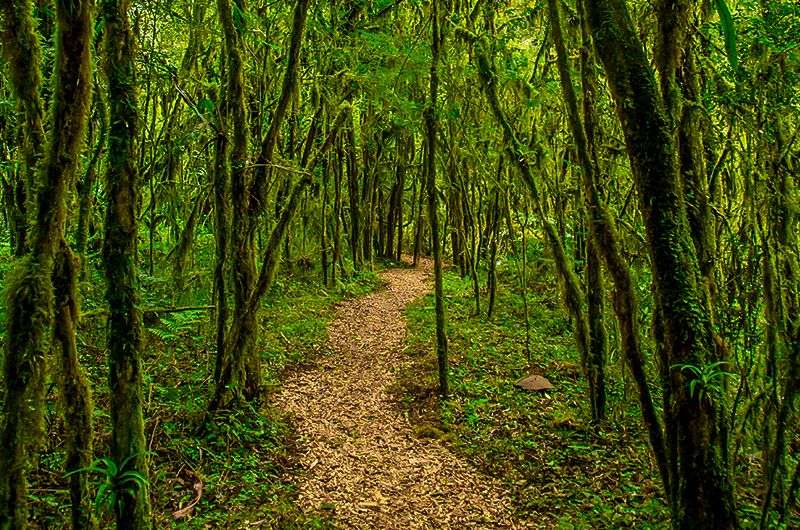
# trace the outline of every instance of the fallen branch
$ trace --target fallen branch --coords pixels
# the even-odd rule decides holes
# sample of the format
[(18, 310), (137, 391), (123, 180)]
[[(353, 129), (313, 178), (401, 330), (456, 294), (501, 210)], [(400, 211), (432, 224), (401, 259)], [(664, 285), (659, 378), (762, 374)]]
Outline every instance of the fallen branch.
[(173, 520), (177, 520), (190, 516), (195, 506), (198, 504), (202, 497), (204, 484), (197, 475), (193, 475), (194, 480), (192, 484), (192, 488), (195, 492), (195, 497), (187, 506), (172, 513)]

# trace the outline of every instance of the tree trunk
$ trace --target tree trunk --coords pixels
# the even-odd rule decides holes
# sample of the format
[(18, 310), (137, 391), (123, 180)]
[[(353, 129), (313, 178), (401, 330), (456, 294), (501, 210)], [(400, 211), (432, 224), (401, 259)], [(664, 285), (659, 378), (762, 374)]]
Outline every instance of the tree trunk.
[[(35, 224), (31, 232), (30, 253), (16, 263), (6, 278), (5, 295), (8, 317), (4, 374), (6, 389), (4, 408), (5, 419), (0, 437), (0, 527), (16, 530), (27, 526), (26, 481), (32, 460), (44, 441), (43, 411), (44, 387), (47, 374), (46, 361), (53, 336), (54, 288), (53, 283), (54, 261), (64, 236), (66, 213), (65, 200), (76, 170), (90, 102), (90, 70), (91, 2), (61, 0), (55, 3), (58, 22), (56, 65), (50, 123), (52, 130), (39, 173), (39, 184), (28, 188), (36, 191)], [(6, 14), (19, 18), (21, 31), (36, 39), (29, 4), (3, 4)], [(12, 73), (25, 83), (34, 82), (25, 90), (38, 90), (39, 73), (21, 70), (38, 69), (38, 64), (26, 56), (27, 64), (16, 64)], [(34, 104), (27, 110), (28, 134), (33, 134), (42, 111)], [(38, 153), (28, 152), (31, 162), (38, 160)], [(21, 100), (30, 99), (31, 93), (21, 93)], [(12, 50), (12, 60), (22, 59)]]
[[(655, 300), (664, 324), (665, 340), (662, 366), (667, 367), (669, 390), (674, 397), (668, 414), (673, 418), (677, 444), (676, 501), (674, 505), (673, 524), (679, 528), (734, 529), (738, 524), (723, 438), (717, 427), (724, 411), (712, 388), (699, 395), (689, 389), (703, 384), (700, 377), (714, 358), (713, 326), (703, 291), (697, 255), (691, 234), (678, 173), (675, 144), (662, 109), (656, 83), (624, 0), (586, 0), (587, 17), (597, 52), (604, 66), (622, 127), (637, 189), (647, 235), (654, 276)], [(692, 366), (693, 370), (682, 370), (679, 366)]]
[(54, 316), (54, 339), (60, 354), (60, 383), (66, 427), (65, 460), (64, 471), (72, 474), (69, 478), (69, 487), (72, 529), (92, 529), (97, 528), (88, 473), (79, 470), (91, 467), (93, 460), (93, 406), (89, 386), (78, 358), (74, 327), (79, 315), (77, 295), (77, 276), (81, 261), (72, 252), (63, 238), (59, 245), (53, 276), (55, 309)]
[(2, 33), (3, 53), (8, 62), (10, 78), (18, 104), (22, 127), (21, 153), (23, 178), (15, 185), (15, 218), (14, 249), (15, 255), (22, 256), (28, 251), (28, 228), (27, 215), (36, 207), (34, 203), (37, 183), (36, 172), (40, 164), (44, 146), (46, 142), (43, 125), (44, 113), (44, 104), (40, 96), (41, 80), (41, 72), (39, 68), (41, 57), (40, 41), (34, 25), (32, 5), (30, 0), (0, 2), (0, 8), (5, 20), (4, 28)]
[(348, 177), (348, 193), (350, 209), (350, 232), (349, 236), (354, 270), (361, 270), (363, 257), (363, 250), (360, 243), (362, 230), (361, 226), (361, 222), (359, 194), (359, 166), (357, 162), (354, 125), (352, 118), (347, 131), (346, 154), (346, 165)]
[(491, 211), (491, 231), (489, 247), (488, 279), (489, 301), (488, 299), (487, 319), (491, 320), (493, 316), (496, 301), (497, 289), (497, 273), (496, 268), (498, 245), (500, 221), (500, 194), (499, 187), (500, 178), (505, 171), (503, 160), (503, 154), (498, 159), (498, 187), (495, 188)]
[[(216, 137), (214, 141), (214, 164), (213, 177), (215, 225), (214, 230), (215, 238), (214, 297), (216, 308), (216, 358), (214, 380), (218, 381), (221, 376), (222, 366), (229, 353), (225, 351), (225, 344), (229, 314), (227, 279), (226, 266), (230, 252), (229, 248), (230, 244), (231, 217), (230, 176), (227, 148), (227, 134), (229, 123), (227, 113), (227, 97), (220, 91), (218, 99), (220, 103), (217, 110), (217, 124)], [(223, 65), (223, 79), (226, 69)]]
[(439, 32), (438, 0), (432, 0), (431, 9), (432, 35), (429, 103), (424, 112), (424, 119), (427, 139), (426, 176), (426, 185), (430, 228), (433, 249), (436, 326), (436, 348), (439, 378), (439, 391), (442, 398), (447, 398), (449, 394), (448, 383), (448, 368), (447, 337), (445, 331), (444, 308), (442, 278), (442, 269), (441, 246), (438, 221), (438, 202), (436, 186), (436, 137), (437, 131), (435, 114), (436, 110), (438, 91), (438, 64), (442, 37)]
[[(103, 13), (106, 25), (106, 60), (110, 113), (108, 163), (106, 178), (107, 204), (104, 241), (102, 254), (106, 281), (106, 299), (109, 305), (108, 330), (109, 388), (112, 426), (111, 455), (122, 471), (135, 471), (147, 478), (146, 452), (147, 448), (144, 432), (141, 354), (142, 325), (137, 292), (137, 239), (136, 212), (139, 189), (135, 145), (139, 122), (134, 67), (134, 38), (129, 19), (130, 0), (103, 0)], [(145, 530), (153, 527), (147, 488), (141, 485), (134, 494), (122, 493), (117, 514), (117, 528)]]
[(337, 143), (336, 152), (334, 162), (334, 225), (333, 250), (332, 263), (333, 261), (331, 280), (335, 285), (337, 267), (339, 267), (343, 275), (345, 269), (339, 265), (342, 263), (341, 242), (341, 235), (342, 229), (341, 225), (343, 213), (342, 186), (342, 177), (344, 169), (343, 154), (340, 139)]

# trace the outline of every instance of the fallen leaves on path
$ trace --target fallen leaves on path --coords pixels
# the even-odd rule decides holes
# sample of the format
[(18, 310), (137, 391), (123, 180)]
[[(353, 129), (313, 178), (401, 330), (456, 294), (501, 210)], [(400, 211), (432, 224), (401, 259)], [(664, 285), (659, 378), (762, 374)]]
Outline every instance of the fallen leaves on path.
[(448, 451), (439, 441), (417, 438), (407, 420), (394, 403), (388, 389), (395, 380), (395, 371), (406, 361), (403, 352), (406, 330), (402, 312), (408, 303), (429, 291), (432, 263), (425, 261), (419, 268), (390, 269), (381, 275), (387, 287), (366, 297), (341, 303), (329, 332), (329, 353), (315, 364), (289, 377), (276, 401), (296, 417), (299, 434), (299, 470), (294, 478), (298, 485), (300, 503), (307, 511), (327, 514), (341, 528), (392, 529), (530, 528), (528, 524), (515, 520), (510, 513), (510, 502), (498, 482), (478, 472)]

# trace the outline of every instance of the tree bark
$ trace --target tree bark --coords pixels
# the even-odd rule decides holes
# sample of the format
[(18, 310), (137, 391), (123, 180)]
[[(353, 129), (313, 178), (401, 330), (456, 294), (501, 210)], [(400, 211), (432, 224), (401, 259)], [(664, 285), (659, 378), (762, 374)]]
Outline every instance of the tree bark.
[(77, 293), (77, 279), (81, 261), (70, 249), (66, 241), (62, 238), (56, 257), (53, 278), (55, 300), (54, 325), (54, 341), (60, 354), (60, 383), (66, 427), (65, 460), (64, 468), (66, 473), (73, 473), (69, 478), (69, 488), (71, 508), (71, 523), (73, 529), (96, 529), (97, 525), (88, 473), (75, 471), (90, 467), (93, 461), (93, 406), (89, 386), (79, 361), (74, 330), (74, 324), (79, 317)]
[[(91, 2), (61, 0), (55, 3), (58, 26), (56, 40), (55, 72), (50, 118), (51, 134), (42, 158), (38, 184), (28, 188), (35, 191), (35, 224), (30, 234), (30, 252), (15, 264), (6, 279), (5, 298), (8, 315), (4, 374), (6, 389), (4, 408), (5, 418), (0, 435), (0, 492), (0, 527), (16, 530), (27, 527), (27, 476), (32, 460), (44, 441), (43, 409), (44, 386), (47, 375), (46, 361), (51, 345), (54, 317), (54, 261), (64, 236), (66, 213), (65, 200), (73, 182), (87, 118), (91, 87), (90, 76)], [(28, 134), (36, 137), (42, 109), (32, 91), (38, 90), (39, 73), (26, 70), (38, 69), (38, 63), (31, 62), (31, 57), (17, 57), (13, 51), (12, 60), (24, 59), (28, 64), (14, 64), (15, 91), (22, 89), (21, 99), (25, 102)], [(29, 2), (2, 5), (7, 14), (19, 18), (21, 31), (36, 40)], [(40, 154), (28, 151), (29, 161), (35, 165)], [(36, 54), (36, 44), (26, 43), (31, 51)]]
[(44, 116), (44, 103), (40, 95), (41, 81), (41, 72), (39, 68), (41, 61), (41, 52), (40, 41), (34, 25), (32, 2), (28, 0), (0, 2), (0, 8), (5, 20), (4, 29), (2, 33), (3, 53), (9, 65), (9, 74), (16, 98), (22, 123), (23, 138), (21, 144), (23, 179), (16, 183), (14, 196), (15, 224), (16, 231), (14, 235), (15, 255), (22, 256), (29, 250), (27, 215), (36, 207), (34, 203), (37, 183), (36, 174), (43, 152), (43, 147), (46, 143), (43, 124)]
[[(112, 428), (111, 457), (123, 471), (135, 471), (147, 478), (146, 440), (144, 433), (141, 351), (142, 325), (137, 292), (137, 202), (139, 195), (139, 180), (136, 165), (136, 140), (139, 128), (139, 120), (134, 61), (134, 37), (129, 18), (130, 0), (103, 0), (102, 10), (106, 26), (106, 75), (108, 80), (109, 126), (108, 164), (105, 183), (107, 204), (102, 255), (106, 282), (106, 299), (109, 307), (108, 322), (108, 348), (110, 411)], [(132, 493), (117, 492), (121, 501), (116, 511), (117, 529), (144, 530), (152, 528), (149, 493), (142, 485)]]
[(586, 0), (587, 17), (597, 52), (605, 69), (625, 138), (646, 229), (653, 272), (656, 304), (662, 316), (666, 341), (661, 362), (668, 372), (669, 391), (674, 396), (669, 414), (673, 417), (677, 443), (676, 499), (673, 509), (673, 525), (678, 528), (734, 529), (738, 524), (723, 438), (717, 428), (723, 413), (722, 406), (710, 389), (699, 397), (690, 392), (690, 383), (703, 384), (694, 370), (680, 370), (679, 365), (690, 365), (703, 372), (714, 357), (713, 326), (703, 292), (698, 261), (690, 230), (678, 172), (675, 146), (659, 96), (656, 82), (624, 0)]
[(438, 4), (437, 0), (432, 0), (431, 11), (432, 34), (429, 103), (424, 112), (424, 118), (427, 142), (426, 170), (426, 185), (430, 228), (433, 249), (436, 326), (436, 334), (437, 338), (436, 347), (439, 381), (439, 391), (442, 398), (447, 398), (449, 394), (447, 340), (445, 329), (444, 303), (443, 298), (441, 245), (439, 230), (437, 189), (436, 191), (436, 163), (435, 159), (436, 149), (436, 110), (438, 91), (438, 66), (442, 36), (439, 31), (439, 23)]

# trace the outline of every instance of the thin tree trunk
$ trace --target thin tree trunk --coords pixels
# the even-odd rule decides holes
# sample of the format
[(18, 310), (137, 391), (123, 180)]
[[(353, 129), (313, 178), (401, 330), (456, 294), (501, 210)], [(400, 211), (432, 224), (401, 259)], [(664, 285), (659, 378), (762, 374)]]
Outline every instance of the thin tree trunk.
[(86, 250), (88, 239), (88, 230), (93, 208), (93, 194), (96, 180), (97, 164), (107, 142), (108, 122), (106, 103), (99, 90), (95, 90), (93, 95), (96, 101), (96, 106), (99, 124), (98, 125), (99, 132), (97, 142), (84, 172), (84, 176), (77, 185), (79, 207), (77, 228), (75, 237), (76, 241), (76, 252), (81, 260), (80, 271), (80, 277), (84, 279), (86, 272)]
[(434, 263), (434, 281), (436, 324), (436, 348), (439, 378), (439, 392), (443, 399), (449, 396), (447, 340), (445, 330), (442, 276), (442, 267), (441, 246), (438, 221), (438, 205), (436, 185), (436, 160), (435, 162), (437, 126), (435, 117), (438, 92), (438, 64), (442, 37), (439, 30), (438, 0), (432, 0), (431, 10), (432, 35), (429, 103), (424, 112), (424, 119), (428, 146), (426, 161), (427, 172), (426, 177), (426, 184)]
[(328, 216), (328, 201), (330, 173), (330, 166), (329, 159), (325, 160), (323, 168), (323, 185), (321, 217), (322, 228), (321, 231), (321, 263), (323, 278), (323, 285), (328, 286), (329, 253), (329, 237), (328, 233), (329, 229)]
[[(496, 265), (498, 245), (500, 218), (499, 188), (495, 188), (491, 211), (491, 229), (488, 270), (488, 284), (489, 296), (487, 314), (487, 319), (491, 320), (493, 316), (497, 293), (497, 280)], [(498, 161), (498, 177), (504, 172), (503, 159), (502, 154)]]
[[(414, 267), (418, 264), (420, 258), (423, 251), (424, 227), (425, 223), (424, 214), (424, 198), (427, 167), (424, 164), (415, 181), (418, 186), (419, 190), (414, 189), (414, 195), (416, 198), (416, 210), (417, 210), (414, 236), (413, 259)], [(423, 145), (423, 155), (427, 157), (427, 140)]]
[(270, 126), (262, 143), (257, 162), (255, 180), (252, 195), (252, 208), (255, 213), (262, 209), (266, 199), (267, 181), (266, 177), (267, 169), (272, 163), (279, 133), (289, 105), (297, 89), (300, 70), (300, 54), (310, 0), (297, 0), (293, 15), (292, 28), (287, 59), (287, 64), (282, 83), (281, 93), (271, 121)]
[(334, 162), (334, 226), (332, 268), (331, 280), (335, 285), (337, 267), (339, 267), (343, 275), (344, 269), (341, 265), (342, 261), (341, 246), (341, 221), (343, 213), (342, 196), (342, 178), (344, 162), (340, 139), (337, 144)]
[(348, 177), (348, 193), (350, 209), (350, 244), (354, 270), (360, 270), (362, 265), (363, 250), (360, 244), (362, 230), (361, 225), (360, 205), (358, 184), (359, 182), (359, 168), (356, 157), (355, 133), (353, 120), (351, 119), (347, 132), (346, 153), (346, 165)]
[[(405, 183), (408, 169), (412, 164), (416, 155), (415, 150), (415, 136), (410, 133), (407, 137), (406, 153), (403, 162), (404, 166), (403, 177), (403, 187), (399, 198), (398, 223), (398, 231), (396, 251), (396, 261), (400, 262), (402, 257), (404, 236), (404, 202), (403, 195), (405, 192)], [(413, 208), (414, 194), (412, 190), (412, 206), (411, 211), (413, 216)]]

